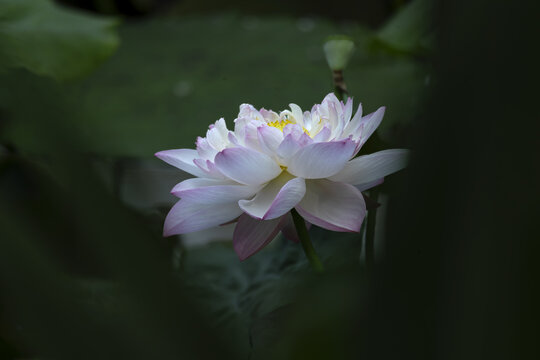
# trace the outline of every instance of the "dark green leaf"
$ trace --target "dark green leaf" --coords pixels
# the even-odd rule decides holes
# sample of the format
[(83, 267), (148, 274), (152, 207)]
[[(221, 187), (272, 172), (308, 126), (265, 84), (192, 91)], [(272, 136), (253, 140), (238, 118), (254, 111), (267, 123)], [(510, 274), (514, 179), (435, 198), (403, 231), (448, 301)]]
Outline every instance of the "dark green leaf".
[(432, 0), (415, 0), (408, 4), (395, 15), (377, 34), (377, 39), (387, 46), (394, 50), (401, 52), (416, 52), (423, 51), (430, 46), (433, 30), (431, 14), (432, 8)]
[(37, 74), (53, 77), (58, 80), (65, 80), (85, 75), (113, 53), (118, 46), (119, 40), (113, 29), (117, 21), (111, 19), (101, 18), (64, 9), (47, 0), (3, 0), (0, 4), (0, 67), (23, 67)]

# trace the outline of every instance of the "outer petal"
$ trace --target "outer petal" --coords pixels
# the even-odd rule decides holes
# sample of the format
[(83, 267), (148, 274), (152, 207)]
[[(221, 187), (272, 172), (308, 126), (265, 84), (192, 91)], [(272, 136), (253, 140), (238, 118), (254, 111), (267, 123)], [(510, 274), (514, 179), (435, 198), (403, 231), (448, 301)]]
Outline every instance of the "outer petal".
[(287, 164), (289, 172), (296, 176), (308, 179), (325, 178), (334, 175), (342, 170), (346, 163), (351, 157), (355, 149), (356, 145), (351, 139), (338, 141), (314, 143), (306, 146), (295, 153), (289, 160)]
[(298, 204), (305, 194), (305, 180), (301, 178), (296, 178), (284, 171), (280, 176), (270, 182), (251, 200), (240, 200), (239, 203), (240, 208), (253, 217), (262, 220), (270, 220), (281, 216), (285, 214)]
[(242, 211), (238, 206), (236, 202), (216, 206), (213, 204), (202, 204), (182, 199), (172, 207), (165, 220), (163, 236), (168, 236), (176, 234), (181, 234), (193, 232), (209, 228), (228, 222), (241, 215)]
[(311, 223), (329, 230), (348, 232), (358, 232), (366, 213), (365, 203), (361, 192), (351, 185), (342, 183), (333, 182), (325, 179), (319, 180), (311, 180), (306, 183), (306, 194), (304, 198), (295, 208), (303, 218)]
[(370, 189), (383, 183), (384, 182), (384, 178), (383, 178), (373, 181), (356, 185), (355, 186), (358, 190), (362, 192), (366, 190)]
[(174, 195), (183, 199), (202, 204), (218, 204), (229, 203), (254, 196), (256, 192), (261, 188), (258, 186), (242, 185), (231, 181), (199, 178), (192, 178), (184, 181), (176, 185), (171, 192)]
[(259, 251), (271, 241), (278, 233), (284, 225), (286, 218), (284, 217), (278, 218), (271, 220), (258, 220), (254, 219), (247, 214), (243, 214), (239, 219), (233, 234), (233, 246), (240, 260), (244, 260)]
[(184, 171), (196, 176), (201, 177), (205, 177), (205, 173), (199, 167), (194, 164), (193, 160), (198, 157), (197, 151), (192, 149), (175, 149), (173, 150), (168, 150), (157, 152), (155, 156), (169, 164), (174, 166)]
[(381, 107), (373, 113), (369, 114), (362, 118), (360, 128), (356, 131), (360, 131), (355, 135), (359, 136), (361, 144), (365, 143), (368, 139), (379, 126), (384, 116), (385, 111), (385, 107)]
[(368, 155), (358, 157), (348, 162), (340, 172), (329, 178), (330, 180), (348, 183), (353, 185), (357, 185), (372, 182), (397, 171), (403, 169), (406, 165), (409, 151), (404, 149), (392, 149), (385, 150)]
[(279, 175), (282, 171), (279, 165), (271, 158), (267, 155), (248, 148), (238, 147), (236, 148), (229, 148), (222, 151), (216, 155), (215, 164), (222, 173), (231, 179), (243, 184), (256, 185), (262, 184), (269, 181)]

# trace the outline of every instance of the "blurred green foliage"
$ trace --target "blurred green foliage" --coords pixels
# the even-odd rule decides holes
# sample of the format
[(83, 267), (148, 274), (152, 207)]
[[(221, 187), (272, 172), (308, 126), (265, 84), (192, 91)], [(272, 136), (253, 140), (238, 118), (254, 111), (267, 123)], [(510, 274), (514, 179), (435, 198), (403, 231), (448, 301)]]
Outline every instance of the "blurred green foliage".
[(59, 7), (49, 0), (1, 0), (0, 5), (0, 69), (7, 67), (22, 67), (34, 73), (52, 77), (58, 80), (65, 80), (80, 77), (87, 74), (113, 53), (117, 47), (119, 40), (114, 30), (117, 23), (115, 20), (98, 17), (69, 10)]
[(415, 0), (406, 5), (377, 32), (376, 38), (379, 43), (397, 52), (412, 53), (424, 53), (432, 49), (435, 31), (434, 32), (435, 25), (432, 17), (433, 9), (433, 2), (429, 0)]
[[(331, 90), (331, 79), (321, 46), (326, 36), (344, 31), (356, 41), (357, 49), (345, 73), (349, 89), (357, 102), (364, 102), (364, 112), (376, 110), (380, 106), (387, 105), (387, 113), (380, 132), (388, 140), (400, 145), (400, 131), (420, 113), (428, 71), (422, 63), (410, 57), (369, 50), (373, 32), (355, 25), (342, 30), (337, 24), (320, 19), (312, 19), (310, 31), (301, 30), (297, 20), (289, 18), (261, 18), (223, 14), (214, 16), (147, 20), (123, 25), (120, 29), (122, 43), (117, 53), (91, 76), (81, 82), (61, 85), (20, 72), (7, 74), (2, 80), (5, 92), (0, 93), (0, 105), (5, 109), (9, 122), (5, 129), (4, 139), (17, 144), (21, 150), (36, 153), (46, 153), (51, 148), (48, 140), (54, 138), (51, 129), (61, 127), (78, 133), (87, 152), (104, 155), (148, 157), (162, 149), (192, 147), (197, 136), (204, 135), (208, 125), (223, 116), (231, 127), (241, 102), (280, 111), (293, 101), (308, 110)], [(41, 99), (30, 107), (25, 106), (29, 98)]]

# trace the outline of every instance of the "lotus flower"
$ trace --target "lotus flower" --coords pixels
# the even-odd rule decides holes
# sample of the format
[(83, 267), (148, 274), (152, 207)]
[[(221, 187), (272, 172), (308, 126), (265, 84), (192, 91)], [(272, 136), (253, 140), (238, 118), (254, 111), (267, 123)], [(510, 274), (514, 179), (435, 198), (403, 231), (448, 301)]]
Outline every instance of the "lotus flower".
[(242, 104), (232, 132), (222, 118), (210, 126), (205, 138), (199, 137), (196, 142), (196, 150), (186, 149), (167, 150), (156, 153), (158, 158), (194, 176), (176, 185), (171, 192), (180, 199), (168, 213), (164, 226), (164, 236), (194, 232), (230, 222), (237, 221), (233, 236), (233, 246), (240, 259), (244, 260), (264, 247), (281, 231), (291, 240), (299, 241), (289, 212), (294, 208), (306, 222), (332, 231), (358, 232), (366, 213), (366, 206), (361, 192), (381, 183), (384, 177), (403, 168), (406, 162), (407, 150), (397, 149), (381, 151), (368, 155), (355, 157), (362, 146), (379, 125), (384, 115), (385, 107), (363, 117), (361, 104), (353, 118), (352, 98), (342, 103), (331, 93), (309, 111), (303, 112), (297, 104), (290, 104), (290, 109), (278, 113), (264, 109), (256, 110), (252, 105)]

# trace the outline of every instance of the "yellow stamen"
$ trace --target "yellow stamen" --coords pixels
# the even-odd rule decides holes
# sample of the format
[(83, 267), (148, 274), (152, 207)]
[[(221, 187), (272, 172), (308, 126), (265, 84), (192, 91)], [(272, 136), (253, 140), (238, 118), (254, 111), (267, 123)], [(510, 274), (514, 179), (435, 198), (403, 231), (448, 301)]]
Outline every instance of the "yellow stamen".
[[(283, 120), (275, 121), (271, 122), (267, 122), (266, 125), (277, 128), (278, 129), (283, 132), (284, 127), (289, 124), (293, 124), (293, 122), (287, 119)], [(308, 135), (311, 136), (308, 130), (303, 127), (302, 126), (303, 131)]]
[(292, 124), (292, 122), (288, 120), (279, 120), (281, 121), (277, 121), (269, 122), (266, 124), (269, 126), (274, 127), (278, 129), (283, 132), (284, 127), (289, 124)]

